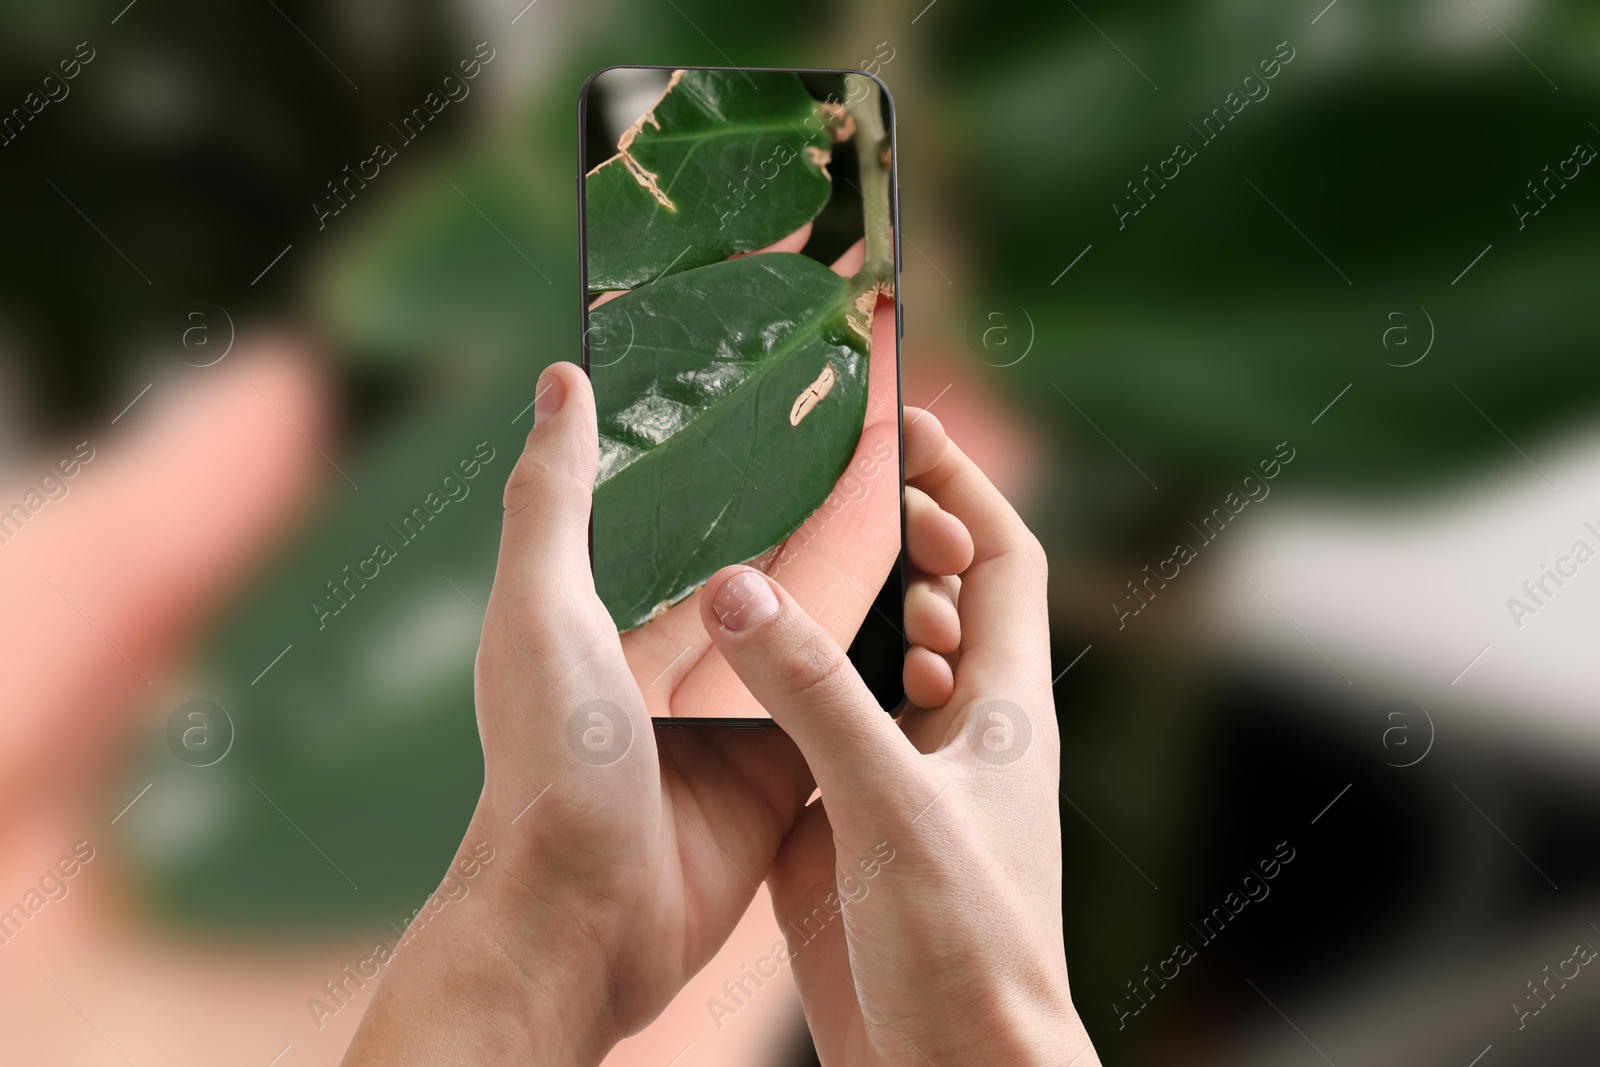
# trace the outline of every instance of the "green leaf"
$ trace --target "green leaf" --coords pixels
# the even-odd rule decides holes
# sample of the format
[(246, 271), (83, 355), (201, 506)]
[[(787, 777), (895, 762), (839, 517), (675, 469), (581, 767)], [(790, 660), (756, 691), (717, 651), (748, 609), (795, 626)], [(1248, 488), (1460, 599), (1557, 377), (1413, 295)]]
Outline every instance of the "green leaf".
[[(862, 284), (843, 278), (816, 261), (793, 253), (767, 253), (686, 271), (607, 302), (590, 313), (592, 338), (604, 333), (606, 344), (590, 346), (600, 432), (600, 471), (594, 496), (593, 547), (598, 591), (620, 630), (633, 629), (701, 586), (721, 565), (754, 558), (782, 542), (824, 502), (849, 463), (864, 424), (868, 383), (868, 317), (854, 306)], [(809, 405), (808, 390), (824, 394)]]
[(592, 293), (631, 289), (674, 270), (688, 270), (775, 243), (817, 216), (829, 199), (832, 184), (825, 168), (832, 142), (816, 102), (795, 74), (699, 70), (677, 72), (661, 100), (621, 136), (618, 154), (590, 171), (585, 181), (588, 290)]
[(564, 174), (565, 185), (531, 166), (517, 151), (502, 147), (444, 158), (409, 175), (408, 185), (383, 190), (388, 199), (370, 203), (371, 214), (351, 217), (348, 238), (329, 245), (308, 288), (320, 324), (336, 342), (329, 354), (377, 370), (446, 366), (459, 370), (514, 363), (520, 372), (530, 350), (551, 345), (553, 323), (571, 313), (570, 276), (559, 266), (575, 254), (572, 174)]

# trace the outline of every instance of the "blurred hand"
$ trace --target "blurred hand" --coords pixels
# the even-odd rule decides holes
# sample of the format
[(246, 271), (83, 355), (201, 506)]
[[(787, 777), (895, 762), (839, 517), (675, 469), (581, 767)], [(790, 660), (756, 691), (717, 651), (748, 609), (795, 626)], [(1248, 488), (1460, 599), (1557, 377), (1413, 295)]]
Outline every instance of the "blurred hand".
[(1063, 944), (1057, 787), (1060, 749), (1050, 686), (1045, 554), (1007, 502), (927, 414), (907, 410), (907, 483), (972, 533), (977, 557), (960, 579), (958, 620), (908, 604), (907, 625), (913, 640), (939, 650), (952, 635), (960, 642), (953, 687), (936, 707), (909, 710), (899, 726), (884, 715), (835, 640), (777, 583), (750, 567), (729, 567), (712, 576), (702, 601), (703, 624), (728, 663), (800, 748), (820, 787), (821, 801), (806, 808), (786, 837), (768, 880), (808, 1018), (824, 1064), (1005, 1063), (1055, 1066), (1098, 1063), (1071, 1003)]
[[(7, 907), (76, 841), (87, 841), (99, 854), (72, 879), (70, 893), (0, 944), (0, 1030), (6, 1063), (101, 1063), (115, 1057), (102, 1032), (134, 1062), (186, 1067), (215, 1064), (273, 1040), (284, 1021), (283, 1005), (296, 1005), (344, 960), (342, 951), (305, 947), (267, 957), (212, 943), (188, 943), (180, 953), (144, 926), (112, 844), (111, 821), (135, 798), (118, 769), (152, 711), (185, 687), (184, 671), (196, 638), (261, 565), (333, 472), (308, 439), (332, 451), (330, 386), (303, 346), (289, 341), (241, 336), (236, 352), (216, 366), (167, 374), (113, 426), (115, 406), (16, 473), (33, 474), (32, 484), (7, 485), (0, 508), (19, 501), (62, 456), (92, 454), (60, 494), (30, 514), (19, 533), (12, 522), (0, 553), (0, 672), (6, 679), (8, 703), (0, 719), (0, 879)], [(326, 1063), (296, 1038), (299, 1063)], [(185, 1025), (173, 1025), (174, 1006), (180, 1006)]]
[[(327, 468), (302, 434), (323, 438), (328, 420), (326, 386), (298, 346), (280, 341), (254, 341), (215, 369), (166, 380), (116, 427), (81, 429), (91, 459), (68, 484), (67, 494), (38, 511), (0, 547), (0, 664), (8, 681), (11, 713), (0, 717), (0, 829), (10, 819), (35, 816), (39, 807), (102, 801), (100, 777), (140, 722), (133, 716), (180, 664), (196, 631), (290, 524)], [(23, 499), (25, 485), (5, 488), (1, 508)], [(69, 443), (38, 462), (42, 468), (74, 450)]]
[[(463, 859), (484, 842), (497, 856), (478, 890), (444, 910), (396, 954), (350, 1049), (347, 1064), (437, 1063), (534, 1057), (548, 1063), (597, 1063), (613, 1043), (647, 1024), (712, 956), (742, 915), (816, 784), (792, 741), (777, 729), (652, 731), (650, 713), (663, 714), (692, 669), (666, 677), (659, 693), (643, 693), (614, 624), (594, 591), (586, 538), (599, 446), (592, 390), (581, 369), (559, 362), (541, 376), (533, 431), (508, 483), (501, 550), (477, 662), (476, 697), (486, 765), (484, 790), (463, 846)], [(960, 522), (926, 499), (908, 510), (907, 548), (930, 584), (968, 564), (972, 542)], [(952, 648), (953, 604), (932, 595), (907, 603), (907, 630), (938, 636), (936, 646)], [(942, 452), (942, 429), (931, 419), (907, 431), (908, 449)], [(892, 530), (888, 548), (863, 557), (893, 559)], [(711, 639), (691, 615), (705, 647)]]

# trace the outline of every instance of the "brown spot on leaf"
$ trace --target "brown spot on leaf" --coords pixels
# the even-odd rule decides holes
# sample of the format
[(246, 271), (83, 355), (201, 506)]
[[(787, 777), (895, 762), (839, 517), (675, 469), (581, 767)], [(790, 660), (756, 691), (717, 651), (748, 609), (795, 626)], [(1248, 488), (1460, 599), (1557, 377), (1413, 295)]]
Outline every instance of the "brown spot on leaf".
[(791, 427), (797, 426), (831, 391), (837, 380), (837, 373), (831, 364), (826, 364), (818, 378), (797, 397), (791, 409), (790, 418)]

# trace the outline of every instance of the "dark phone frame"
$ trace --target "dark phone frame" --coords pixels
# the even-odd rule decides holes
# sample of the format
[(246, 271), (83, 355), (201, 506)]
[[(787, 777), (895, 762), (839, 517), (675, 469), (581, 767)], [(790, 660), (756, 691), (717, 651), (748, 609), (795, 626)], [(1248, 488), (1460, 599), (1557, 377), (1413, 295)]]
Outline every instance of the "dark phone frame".
[[(901, 239), (899, 212), (897, 122), (892, 94), (881, 78), (864, 70), (841, 68), (685, 67), (654, 64), (616, 64), (594, 71), (581, 86), (577, 106), (578, 172), (576, 177), (580, 298), (580, 363), (586, 374), (591, 374), (588, 340), (588, 315), (585, 177), (589, 169), (586, 157), (587, 111), (590, 89), (601, 75), (617, 69), (746, 71), (803, 74), (855, 74), (875, 81), (883, 94), (888, 113), (888, 133), (892, 160), (890, 220), (894, 235), (895, 376), (900, 496), (900, 548), (894, 569), (900, 577), (899, 622), (888, 620), (901, 633), (902, 663), (911, 646), (904, 633), (904, 603), (907, 585), (906, 526), (904, 452), (903, 383), (902, 369), (903, 305), (901, 297)], [(778, 727), (773, 718), (735, 717), (652, 717), (653, 727), (684, 728), (715, 726), (743, 729), (762, 729)], [(891, 717), (897, 717), (908, 707), (902, 683), (898, 703), (884, 709)], [(593, 514), (591, 509), (588, 532), (591, 573), (593, 569)], [(868, 614), (877, 609), (875, 596)]]

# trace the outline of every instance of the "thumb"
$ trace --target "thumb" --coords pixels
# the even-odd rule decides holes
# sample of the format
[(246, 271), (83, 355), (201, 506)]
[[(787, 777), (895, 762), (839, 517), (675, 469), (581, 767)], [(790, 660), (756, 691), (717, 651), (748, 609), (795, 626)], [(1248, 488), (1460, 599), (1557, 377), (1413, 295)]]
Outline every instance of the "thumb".
[[(617, 630), (594, 588), (588, 549), (589, 518), (599, 450), (595, 402), (587, 375), (575, 364), (556, 361), (541, 373), (534, 398), (535, 424), (505, 486), (501, 545), (475, 668), (475, 696), (485, 761), (485, 796), (504, 833), (558, 773), (569, 786), (578, 765), (550, 745), (564, 730), (573, 755), (584, 764), (605, 768), (633, 753), (628, 770), (655, 760), (649, 718), (623, 653)], [(627, 799), (656, 787), (649, 776), (629, 775)], [(613, 788), (614, 778), (594, 788)], [(591, 735), (604, 737), (596, 747)]]
[[(553, 673), (537, 664), (544, 659), (556, 664), (577, 658), (592, 657), (616, 645), (616, 662), (622, 662), (616, 629), (595, 591), (589, 563), (588, 524), (598, 461), (598, 437), (594, 397), (586, 374), (574, 364), (556, 361), (540, 375), (535, 400), (535, 424), (506, 484), (501, 545), (486, 621), (496, 635), (517, 647), (522, 666), (533, 666), (547, 684)], [(604, 665), (608, 671), (616, 666), (608, 660)]]
[(748, 566), (734, 566), (712, 575), (700, 600), (703, 624), (732, 670), (800, 748), (826, 800), (838, 801), (829, 810), (885, 810), (901, 805), (892, 799), (905, 791), (908, 776), (921, 774), (917, 751), (866, 686), (837, 642), (771, 578)]
[(39, 504), (32, 511), (0, 510), (0, 604), (0, 675), (7, 679), (7, 714), (0, 717), (0, 809), (36, 782), (68, 779), (67, 767), (93, 763), (122, 735), (128, 713), (167, 683), (198, 629), (261, 559), (301, 509), (319, 479), (337, 478), (307, 443), (328, 436), (327, 385), (307, 353), (291, 341), (260, 339), (212, 370), (167, 377), (120, 426), (86, 430), (82, 445), (55, 452), (34, 485), (4, 486), (0, 508), (28, 499)]
[(559, 361), (546, 368), (538, 382), (534, 405), (535, 424), (509, 477), (504, 494), (505, 510), (496, 585), (506, 584), (533, 595), (547, 594), (546, 607), (567, 598), (554, 594), (591, 584), (588, 574), (588, 522), (597, 467), (598, 439), (594, 399), (587, 376), (574, 364)]

